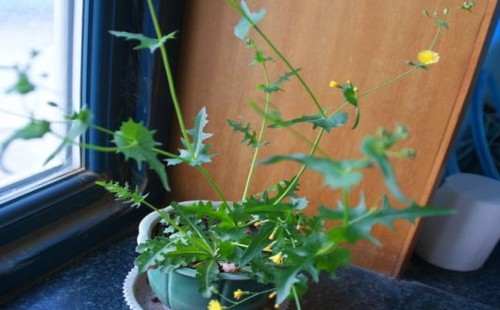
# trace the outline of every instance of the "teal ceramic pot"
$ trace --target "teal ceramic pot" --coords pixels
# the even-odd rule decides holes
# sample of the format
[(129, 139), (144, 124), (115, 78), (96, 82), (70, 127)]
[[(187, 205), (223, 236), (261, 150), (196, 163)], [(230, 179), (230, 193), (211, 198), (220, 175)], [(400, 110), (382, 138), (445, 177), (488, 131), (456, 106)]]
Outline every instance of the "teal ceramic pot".
[[(207, 309), (209, 299), (203, 297), (199, 292), (198, 285), (195, 278), (196, 270), (189, 268), (179, 268), (167, 273), (159, 269), (148, 270), (147, 275), (150, 286), (157, 297), (163, 304), (173, 310), (196, 310)], [(242, 274), (226, 273), (221, 273), (218, 282), (219, 293), (225, 297), (213, 296), (224, 306), (228, 306), (232, 305), (226, 299), (233, 300), (233, 292), (239, 289), (246, 291), (258, 292), (269, 289), (269, 286), (257, 282)], [(150, 239), (153, 229), (159, 222), (161, 218), (156, 212), (151, 213), (142, 220), (139, 226), (138, 244)], [(266, 294), (262, 294), (251, 299), (232, 309), (239, 310), (248, 310), (259, 309), (269, 302)], [(171, 207), (166, 207), (164, 211), (171, 211)], [(193, 202), (185, 202), (181, 204), (188, 204)], [(218, 204), (214, 202), (214, 207)]]
[[(158, 269), (151, 270), (147, 272), (148, 280), (153, 291), (159, 300), (168, 307), (174, 310), (190, 310), (207, 309), (209, 299), (204, 298), (198, 291), (198, 284), (195, 278), (196, 270), (187, 268), (180, 268), (167, 273), (163, 272)], [(229, 300), (233, 300), (233, 292), (239, 289), (246, 291), (262, 291), (270, 288), (253, 280), (243, 275), (231, 274), (221, 274), (218, 284), (220, 294)], [(260, 309), (264, 304), (268, 303), (267, 294), (263, 294), (247, 301), (234, 308), (240, 310), (247, 310)], [(223, 306), (230, 306), (230, 303), (219, 297), (218, 299)]]

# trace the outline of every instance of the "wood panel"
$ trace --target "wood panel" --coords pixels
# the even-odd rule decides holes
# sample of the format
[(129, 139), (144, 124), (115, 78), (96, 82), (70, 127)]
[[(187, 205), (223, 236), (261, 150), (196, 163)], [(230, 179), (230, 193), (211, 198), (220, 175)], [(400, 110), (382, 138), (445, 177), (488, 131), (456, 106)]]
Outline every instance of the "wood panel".
[[(415, 60), (417, 52), (428, 47), (437, 28), (431, 19), (422, 15), (423, 8), (433, 11), (456, 5), (460, 1), (442, 0), (400, 1), (380, 0), (319, 0), (311, 1), (295, 0), (269, 1), (249, 1), (252, 10), (265, 6), (268, 12), (260, 26), (296, 67), (302, 68), (301, 73), (325, 108), (338, 107), (342, 101), (339, 91), (328, 87), (329, 80), (343, 81), (350, 79), (364, 91), (409, 69), (406, 60)], [(441, 55), (440, 63), (431, 67), (428, 72), (419, 70), (402, 81), (361, 100), (361, 123), (358, 129), (352, 131), (348, 126), (334, 131), (325, 137), (321, 146), (322, 150), (334, 158), (355, 158), (360, 156), (359, 145), (363, 135), (374, 132), (381, 126), (392, 129), (397, 121), (406, 124), (412, 137), (401, 146), (412, 146), (418, 153), (414, 160), (400, 160), (394, 162), (403, 190), (419, 203), (426, 203), (433, 189), (462, 110), (497, 0), (479, 1), (473, 12), (459, 12), (450, 18), (450, 30), (445, 31), (435, 48)], [(253, 53), (233, 36), (233, 27), (239, 19), (233, 10), (221, 0), (192, 0), (187, 3), (185, 23), (181, 35), (181, 60), (178, 81), (178, 87), (185, 115), (190, 121), (201, 107), (207, 106), (209, 118), (208, 131), (214, 133), (211, 143), (215, 144), (213, 151), (218, 154), (206, 168), (225, 191), (228, 199), (240, 200), (252, 152), (240, 142), (242, 136), (231, 133), (225, 119), (252, 123), (256, 128), (260, 117), (247, 106), (250, 101), (262, 102), (265, 96), (254, 87), (263, 81), (263, 71), (258, 67), (248, 65)], [(354, 249), (355, 264), (391, 275), (397, 275), (411, 246), (417, 226), (398, 221), (396, 233), (380, 227), (375, 229), (375, 236), (384, 243), (383, 248), (360, 242)], [(176, 167), (170, 171), (173, 189), (173, 200), (218, 199), (194, 168)], [(295, 79), (284, 86), (285, 91), (273, 95), (272, 103), (280, 108), (285, 119), (315, 113), (315, 109), (307, 95)], [(287, 130), (272, 130), (266, 138), (273, 143), (263, 149), (261, 158), (280, 153), (308, 152), (310, 146)], [(298, 165), (288, 163), (258, 168), (251, 189), (252, 193), (260, 192), (275, 181), (291, 178), (297, 171)], [(323, 203), (334, 207), (337, 194), (325, 189), (320, 176), (307, 172), (301, 183), (301, 193), (309, 196), (313, 207)], [(369, 173), (363, 184), (368, 203), (375, 203), (385, 189), (377, 173)], [(287, 70), (280, 62), (270, 64), (271, 75), (275, 78)], [(309, 126), (301, 126), (300, 132), (311, 139), (316, 136)], [(269, 48), (261, 44), (263, 49), (270, 53)]]

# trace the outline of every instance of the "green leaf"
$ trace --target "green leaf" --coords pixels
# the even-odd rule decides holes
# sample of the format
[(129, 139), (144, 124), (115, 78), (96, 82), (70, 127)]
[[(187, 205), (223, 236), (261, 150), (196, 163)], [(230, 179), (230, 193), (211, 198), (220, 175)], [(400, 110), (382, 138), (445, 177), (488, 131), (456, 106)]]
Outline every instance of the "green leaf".
[(377, 245), (381, 245), (379, 241), (371, 234), (372, 229), (374, 225), (381, 224), (391, 229), (394, 229), (393, 222), (396, 220), (405, 220), (413, 222), (420, 217), (424, 217), (442, 215), (450, 215), (456, 212), (450, 209), (425, 207), (421, 207), (413, 203), (408, 207), (400, 209), (393, 208), (390, 204), (388, 198), (384, 195), (381, 207), (368, 209), (365, 204), (362, 198), (356, 208), (349, 208), (340, 203), (338, 210), (334, 210), (324, 207), (320, 207), (320, 216), (326, 219), (339, 220), (344, 212), (349, 212), (349, 223), (344, 227), (335, 227), (329, 232), (331, 236), (339, 241), (345, 241), (353, 243), (359, 240), (365, 239), (370, 241)]
[(204, 262), (196, 268), (196, 278), (199, 285), (199, 291), (202, 295), (202, 296), (206, 298), (210, 298), (214, 292), (217, 292), (217, 287), (216, 282), (219, 272), (217, 260), (212, 259)]
[(349, 266), (351, 259), (351, 251), (346, 248), (338, 247), (323, 255), (317, 256), (315, 260), (315, 266), (317, 271), (324, 271), (328, 272), (333, 276), (339, 268)]
[(276, 292), (277, 294), (276, 303), (281, 304), (289, 296), (294, 285), (301, 282), (301, 275), (299, 274), (304, 268), (308, 270), (307, 265), (311, 264), (313, 258), (311, 256), (305, 257), (300, 260), (294, 262), (294, 266), (279, 266), (274, 273), (275, 277)]
[(422, 217), (437, 216), (452, 215), (456, 213), (456, 210), (443, 208), (422, 207), (413, 202), (408, 207), (400, 209), (393, 208), (390, 204), (387, 196), (384, 196), (381, 208), (377, 209), (367, 218), (363, 222), (374, 225), (377, 224), (382, 224), (393, 230), (394, 230), (393, 221), (402, 219), (413, 223), (418, 218)]
[(257, 136), (256, 132), (251, 130), (249, 122), (244, 128), (241, 123), (237, 123), (233, 121), (228, 119), (227, 121), (228, 123), (233, 129), (235, 131), (243, 133), (243, 138), (242, 142), (243, 142), (247, 141), (247, 145), (255, 148), (269, 144), (266, 142), (261, 142), (257, 141)]
[(181, 207), (182, 212), (186, 214), (195, 214), (199, 216), (208, 216), (212, 220), (217, 219), (224, 222), (224, 224), (231, 226), (235, 226), (234, 222), (231, 217), (227, 213), (227, 209), (223, 208), (215, 209), (211, 202), (205, 202), (201, 201), (194, 204), (186, 206)]
[(46, 159), (44, 164), (48, 163), (67, 147), (73, 144), (75, 140), (83, 134), (88, 128), (92, 123), (93, 119), (93, 115), (91, 111), (85, 107), (80, 110), (82, 111), (72, 113), (69, 117), (70, 123), (70, 128), (66, 136), (63, 141), (53, 153)]
[(357, 95), (357, 92), (354, 85), (349, 82), (340, 86), (345, 100), (350, 104), (355, 107), (355, 118), (354, 123), (352, 127), (354, 129), (358, 126), (360, 118), (360, 112)]
[(273, 213), (284, 214), (290, 214), (294, 209), (292, 205), (288, 205), (281, 203), (283, 204), (275, 205), (261, 205), (251, 206), (245, 205), (245, 207), (243, 211), (244, 212), (248, 214), (262, 214), (269, 215)]
[[(208, 151), (211, 147), (211, 145), (206, 145), (202, 142), (213, 135), (209, 133), (206, 133), (203, 131), (208, 122), (207, 117), (206, 109), (204, 106), (198, 113), (195, 119), (195, 127), (186, 131), (192, 138), (192, 142), (181, 139), (182, 144), (187, 148), (185, 149), (180, 149), (179, 159), (167, 159), (168, 165), (176, 165), (184, 161), (188, 163), (192, 166), (198, 166), (207, 163), (211, 162), (211, 158), (215, 155), (209, 154), (208, 155)], [(189, 151), (191, 148), (192, 154)], [(190, 147), (187, 147), (189, 143)]]
[(114, 194), (116, 199), (123, 201), (127, 203), (131, 203), (131, 207), (138, 207), (144, 203), (146, 198), (149, 194), (142, 195), (138, 187), (135, 188), (135, 190), (130, 189), (128, 184), (121, 186), (118, 182), (114, 182), (96, 181), (96, 185), (98, 185), (106, 189), (110, 193)]
[(340, 127), (344, 125), (348, 118), (347, 113), (338, 112), (332, 114), (326, 118), (319, 114), (304, 116), (295, 119), (284, 121), (279, 121), (278, 123), (268, 126), (271, 128), (279, 128), (292, 126), (298, 123), (304, 123), (304, 122), (313, 124), (313, 129), (320, 127), (324, 129), (328, 132), (335, 127)]
[(175, 250), (175, 245), (174, 247), (173, 242), (169, 242), (167, 238), (158, 236), (143, 243), (138, 245), (137, 250), (140, 254), (135, 260), (135, 264), (138, 268), (140, 273), (144, 272), (151, 268), (163, 263), (167, 256), (170, 251)]
[(398, 140), (397, 133), (393, 134), (385, 132), (383, 135), (375, 136), (366, 136), (362, 142), (361, 151), (378, 166), (382, 173), (386, 184), (391, 193), (399, 200), (405, 202), (409, 202), (408, 198), (404, 195), (399, 186), (394, 172), (387, 155), (387, 152), (394, 143)]
[(4, 171), (8, 171), (2, 164), (2, 159), (5, 152), (10, 144), (17, 139), (26, 140), (34, 139), (43, 137), (46, 133), (50, 132), (50, 122), (43, 120), (38, 120), (32, 119), (27, 125), (21, 128), (16, 131), (10, 136), (0, 144), (0, 169)]
[(305, 165), (309, 169), (320, 173), (324, 178), (324, 183), (334, 189), (338, 189), (341, 188), (347, 190), (359, 184), (363, 177), (362, 173), (357, 170), (371, 166), (366, 160), (351, 160), (335, 161), (331, 159), (315, 157), (303, 154), (293, 154), (291, 155), (283, 155), (275, 156), (264, 160), (259, 164), (269, 164), (279, 162), (285, 160), (290, 160), (298, 162)]
[(284, 82), (289, 81), (292, 76), (296, 76), (297, 74), (301, 69), (300, 68), (294, 70), (290, 72), (287, 72), (280, 76), (278, 80), (269, 84), (269, 86), (267, 86), (263, 84), (260, 84), (256, 87), (266, 93), (270, 93), (275, 92), (282, 90), (280, 87)]
[(144, 126), (142, 122), (138, 123), (131, 119), (128, 121), (122, 123), (120, 130), (115, 132), (113, 141), (119, 149), (119, 152), (123, 154), (127, 160), (130, 158), (134, 159), (139, 165), (144, 161), (148, 164), (150, 169), (154, 170), (160, 179), (164, 188), (170, 190), (164, 165), (161, 163), (153, 149), (160, 144), (153, 139), (154, 130), (149, 130)]
[(15, 84), (6, 91), (6, 93), (16, 93), (21, 95), (25, 95), (35, 90), (35, 86), (31, 81), (26, 71), (18, 70), (16, 70), (17, 76), (17, 80)]
[(449, 29), (449, 25), (444, 21), (440, 19), (438, 19), (437, 18), (436, 23), (440, 28)]
[(251, 261), (258, 255), (262, 255), (262, 251), (265, 246), (270, 242), (268, 238), (275, 226), (270, 223), (266, 223), (259, 228), (259, 233), (252, 238), (252, 240), (244, 252), (238, 263), (239, 267), (247, 265)]
[(248, 7), (245, 1), (241, 1), (239, 8), (242, 15), (242, 17), (234, 29), (234, 34), (239, 38), (245, 42), (249, 33), (249, 32), (253, 25), (255, 25), (262, 20), (266, 13), (266, 9), (262, 9), (256, 13), (251, 12)]
[(125, 38), (125, 40), (138, 40), (139, 44), (133, 48), (136, 49), (143, 49), (148, 48), (152, 54), (157, 48), (162, 46), (166, 41), (177, 38), (175, 37), (177, 30), (169, 34), (164, 36), (160, 39), (147, 37), (142, 34), (137, 33), (133, 33), (121, 31), (109, 31), (113, 36)]

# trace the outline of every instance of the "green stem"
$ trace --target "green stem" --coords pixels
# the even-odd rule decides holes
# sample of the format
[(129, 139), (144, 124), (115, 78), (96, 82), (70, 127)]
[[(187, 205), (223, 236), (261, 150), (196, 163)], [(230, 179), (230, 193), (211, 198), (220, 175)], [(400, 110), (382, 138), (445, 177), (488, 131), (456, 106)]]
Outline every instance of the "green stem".
[(323, 108), (314, 94), (308, 85), (302, 77), (297, 71), (297, 70), (265, 34), (253, 21), (241, 8), (234, 0), (225, 0), (228, 4), (232, 6), (240, 15), (248, 21), (260, 36), (273, 51), (282, 61), (297, 78), (304, 88), (322, 116), (327, 119), (327, 116)]
[[(276, 198), (277, 199), (273, 202), (273, 206), (277, 204), (286, 197), (294, 186), (295, 186), (306, 169), (306, 165), (303, 165), (295, 176), (290, 183), (288, 187), (284, 190), (282, 194)], [(325, 131), (323, 128), (321, 128), (308, 155), (313, 156), (318, 148), (319, 147), (319, 143)]]
[(196, 168), (205, 178), (209, 184), (219, 197), (222, 201), (223, 203), (227, 205), (227, 200), (222, 192), (220, 188), (212, 177), (205, 168), (199, 165), (197, 165)]
[[(162, 61), (167, 78), (171, 97), (181, 132), (182, 135), (186, 143), (185, 143), (189, 153), (190, 153), (191, 157), (195, 157), (187, 134), (185, 125), (184, 120), (178, 99), (175, 87), (168, 56), (166, 48), (164, 44), (160, 44), (160, 49)], [(163, 36), (156, 14), (152, 1), (153, 0), (148, 0), (148, 4), (150, 13), (154, 27), (158, 40), (161, 40)]]
[(296, 308), (297, 310), (301, 310), (300, 300), (296, 290), (295, 285), (293, 285), (292, 288), (292, 290), (295, 302)]
[(358, 96), (358, 98), (364, 97), (380, 89), (388, 86), (407, 76), (417, 69), (416, 67), (413, 67), (408, 70), (387, 81), (380, 84), (364, 92), (361, 92)]
[(232, 303), (233, 305), (223, 308), (226, 309), (230, 309), (239, 305), (260, 295), (270, 293), (276, 289), (270, 289), (268, 290), (267, 290), (259, 292), (249, 292), (250, 296), (246, 298), (240, 300), (236, 302), (230, 300), (225, 297), (221, 294), (219, 294), (219, 296), (227, 301)]
[[(260, 145), (262, 141), (266, 126), (266, 117), (265, 117), (268, 113), (270, 102), (270, 93), (266, 91), (265, 104), (262, 120), (259, 133), (257, 139), (257, 145), (258, 145), (255, 149), (253, 156), (248, 174), (245, 185), (242, 197), (242, 200), (245, 200), (248, 194), (249, 187), (252, 179), (260, 149)], [(270, 83), (269, 72), (266, 63), (262, 63), (263, 66), (266, 86), (269, 87)]]
[[(91, 124), (90, 127), (113, 136), (116, 134), (115, 132), (103, 127), (96, 125)], [(122, 137), (125, 138), (126, 140), (126, 137)]]
[(349, 193), (347, 190), (343, 190), (342, 195), (342, 201), (344, 206), (344, 210), (343, 225), (344, 227), (348, 226), (350, 219), (349, 208), (350, 210), (349, 199)]

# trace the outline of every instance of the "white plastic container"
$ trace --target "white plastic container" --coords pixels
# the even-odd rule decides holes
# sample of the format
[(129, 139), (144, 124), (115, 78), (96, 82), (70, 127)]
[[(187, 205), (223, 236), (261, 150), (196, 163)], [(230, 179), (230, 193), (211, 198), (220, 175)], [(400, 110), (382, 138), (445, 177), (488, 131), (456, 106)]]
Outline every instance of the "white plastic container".
[(430, 205), (456, 209), (459, 213), (451, 216), (426, 218), (422, 221), (421, 232), (417, 244), (416, 253), (426, 261), (442, 268), (458, 271), (471, 271), (481, 268), (500, 238), (500, 182), (483, 176), (461, 173), (448, 177), (442, 187), (438, 189)]

